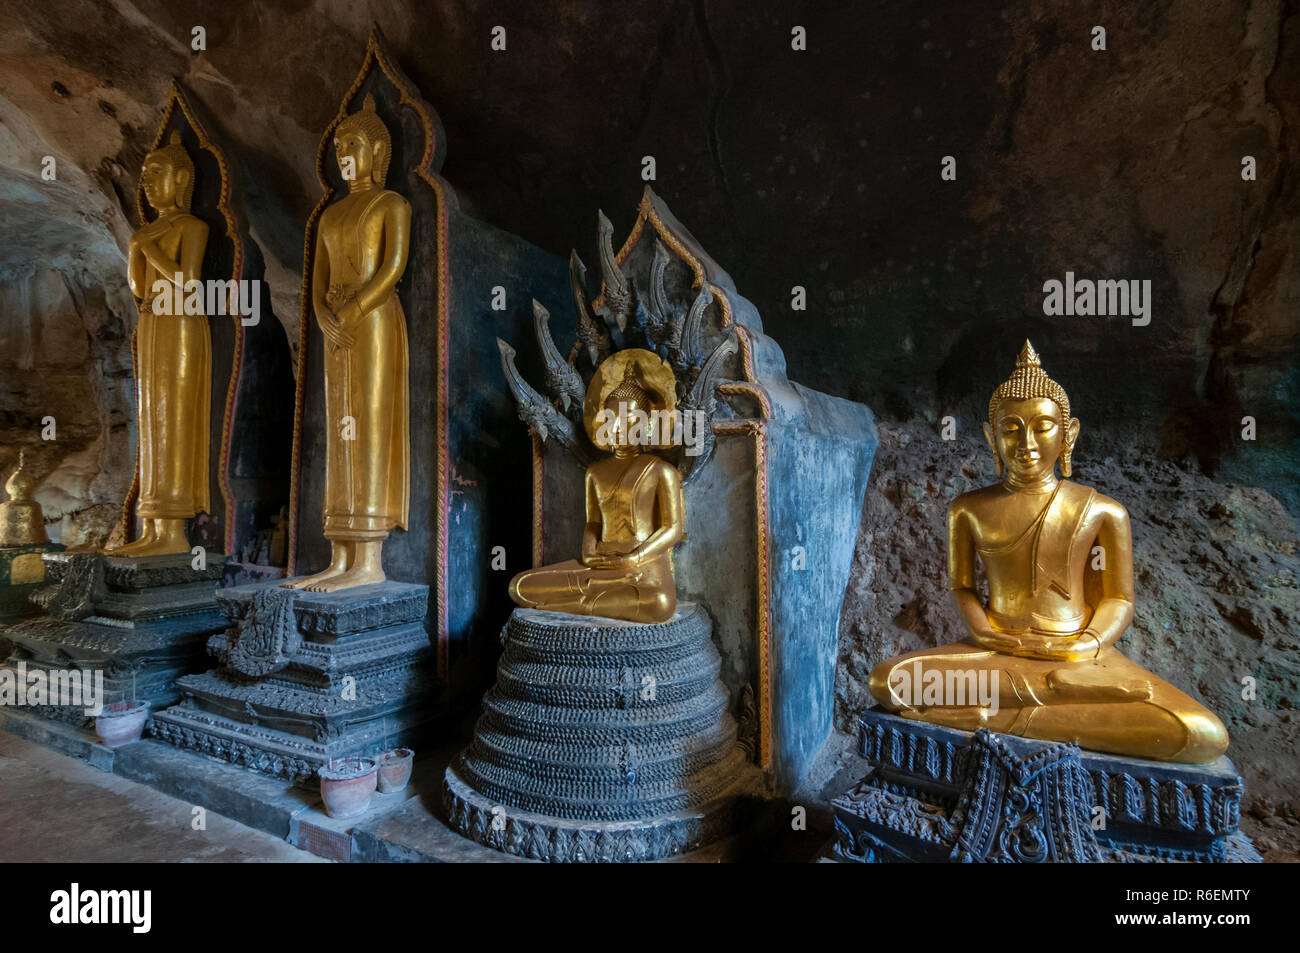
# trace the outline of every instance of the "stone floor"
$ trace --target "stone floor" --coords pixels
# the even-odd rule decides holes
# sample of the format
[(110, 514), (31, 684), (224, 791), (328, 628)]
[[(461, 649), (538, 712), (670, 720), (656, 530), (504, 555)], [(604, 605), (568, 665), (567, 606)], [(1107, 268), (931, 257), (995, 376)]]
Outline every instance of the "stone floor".
[[(328, 862), (279, 838), (207, 810), (204, 830), (195, 830), (193, 804), (0, 730), (0, 862)], [(836, 733), (824, 748), (801, 788), (790, 801), (774, 801), (759, 810), (744, 833), (667, 862), (807, 862), (822, 858), (831, 836), (827, 798), (846, 789), (866, 771), (851, 737)], [(410, 798), (404, 806), (385, 815), (363, 818), (356, 826), (356, 861), (520, 862), (456, 836), (445, 824), (432, 776), (440, 776), (452, 745), (444, 751), (430, 749), (423, 794)], [(1273, 843), (1256, 819), (1243, 816), (1243, 823), (1268, 861), (1295, 861), (1297, 856)], [(807, 805), (806, 826), (791, 824), (791, 805)], [(329, 821), (314, 811), (316, 822), (328, 825)]]
[(195, 830), (194, 806), (135, 782), (101, 771), (85, 762), (62, 755), (5, 732), (0, 732), (0, 862), (327, 862), (282, 840), (207, 811), (203, 829)]

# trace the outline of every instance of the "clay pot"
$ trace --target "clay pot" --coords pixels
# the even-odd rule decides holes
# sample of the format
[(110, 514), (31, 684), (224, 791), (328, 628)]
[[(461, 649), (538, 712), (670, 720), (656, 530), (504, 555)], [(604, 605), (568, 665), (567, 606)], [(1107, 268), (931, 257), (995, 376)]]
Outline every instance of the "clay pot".
[(409, 781), (412, 772), (414, 751), (408, 748), (396, 748), (384, 752), (378, 756), (378, 790), (383, 793), (393, 793), (402, 791)]
[(370, 758), (348, 758), (337, 761), (320, 769), (321, 794), (327, 814), (333, 818), (348, 818), (363, 814), (368, 808), (377, 783), (377, 762)]
[(125, 702), (113, 702), (106, 706), (95, 720), (95, 732), (107, 748), (116, 749), (139, 740), (148, 717), (150, 703), (144, 702), (129, 703)]

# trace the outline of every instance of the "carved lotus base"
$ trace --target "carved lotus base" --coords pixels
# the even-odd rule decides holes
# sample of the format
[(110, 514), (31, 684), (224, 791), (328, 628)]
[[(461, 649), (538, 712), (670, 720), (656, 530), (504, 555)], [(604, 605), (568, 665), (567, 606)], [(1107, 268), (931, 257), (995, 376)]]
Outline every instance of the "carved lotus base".
[(463, 836), (504, 853), (546, 862), (611, 863), (652, 861), (685, 854), (729, 834), (733, 801), (721, 799), (701, 808), (632, 821), (586, 821), (562, 819), (511, 808), (486, 798), (463, 781), (452, 767), (444, 775), (444, 800), (448, 811), (449, 825)]
[(1180, 765), (1082, 751), (1077, 745), (1038, 741), (982, 731), (973, 733), (912, 721), (874, 710), (860, 716), (861, 752), (873, 768), (850, 792), (834, 800), (837, 858), (862, 862), (1255, 862), (1261, 860), (1248, 838), (1237, 830), (1243, 784), (1226, 756), (1209, 765)]
[(730, 826), (731, 802), (745, 760), (718, 673), (720, 664), (707, 615), (693, 604), (682, 604), (673, 619), (655, 626), (521, 609), (515, 610), (506, 626), (496, 685), (488, 693), (472, 741), (446, 772), (444, 795), (452, 827), (466, 837), (504, 852), (547, 861), (646, 861), (690, 851), (725, 833)]

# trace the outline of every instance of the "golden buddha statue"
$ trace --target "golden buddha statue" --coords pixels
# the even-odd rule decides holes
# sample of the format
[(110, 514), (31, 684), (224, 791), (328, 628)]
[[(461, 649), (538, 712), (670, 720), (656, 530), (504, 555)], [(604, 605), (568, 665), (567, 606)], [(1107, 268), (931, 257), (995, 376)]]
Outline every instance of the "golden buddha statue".
[(0, 546), (10, 547), (45, 544), (50, 541), (45, 529), (41, 506), (33, 498), (35, 483), (24, 469), (25, 451), (20, 451), (18, 464), (4, 485), (9, 499), (0, 503)]
[(188, 282), (200, 280), (209, 227), (189, 212), (195, 177), (194, 164), (174, 130), (167, 145), (146, 155), (142, 171), (142, 188), (157, 217), (134, 233), (128, 247), (128, 281), (140, 315), (135, 334), (135, 367), (138, 425), (138, 496), (135, 514), (142, 520), (141, 538), (113, 549), (115, 555), (141, 556), (189, 552), (184, 522), (209, 508), (209, 433), (211, 373), (211, 343), (207, 315), (175, 307), (175, 302), (184, 299)]
[[(1071, 476), (1071, 455), (1080, 430), (1062, 386), (1048, 377), (1027, 340), (1012, 375), (992, 395), (985, 432), (1001, 483), (958, 496), (948, 510), (949, 585), (969, 634), (963, 642), (905, 654), (879, 665), (870, 676), (870, 691), (885, 708), (907, 717), (967, 730), (984, 729), (1037, 739), (1072, 742), (1091, 750), (1183, 763), (1208, 763), (1223, 754), (1229, 741), (1223, 722), (1194, 699), (1126, 658), (1113, 646), (1132, 621), (1134, 610), (1131, 534), (1128, 514), (1120, 504), (1092, 489), (1055, 476), (1058, 458), (1064, 478)], [(987, 608), (976, 593), (975, 554), (979, 553), (990, 588)], [(992, 687), (977, 705), (966, 691), (982, 681)]]
[(519, 573), (510, 583), (510, 597), (520, 606), (564, 613), (599, 616), (641, 623), (662, 623), (672, 618), (677, 608), (671, 556), (673, 547), (684, 538), (684, 512), (680, 474), (674, 466), (643, 447), (658, 447), (672, 435), (664, 432), (677, 400), (672, 368), (651, 351), (633, 348), (617, 352), (601, 364), (587, 389), (583, 419), (594, 446), (611, 454), (588, 467), (585, 479), (586, 520), (580, 558)]
[(392, 152), (390, 133), (375, 111), (374, 98), (367, 93), (361, 110), (346, 117), (335, 129), (334, 146), (339, 167), (349, 186), (349, 194), (324, 210), (318, 226), (312, 278), (312, 304), (325, 341), (326, 474), (323, 507), (324, 534), (332, 546), (331, 564), (322, 572), (283, 584), (288, 587), (327, 592), (384, 581), (381, 547), (391, 528), (407, 526), (409, 503), (409, 363), (406, 320), (395, 288), (407, 265), (411, 208), (400, 194), (383, 188)]

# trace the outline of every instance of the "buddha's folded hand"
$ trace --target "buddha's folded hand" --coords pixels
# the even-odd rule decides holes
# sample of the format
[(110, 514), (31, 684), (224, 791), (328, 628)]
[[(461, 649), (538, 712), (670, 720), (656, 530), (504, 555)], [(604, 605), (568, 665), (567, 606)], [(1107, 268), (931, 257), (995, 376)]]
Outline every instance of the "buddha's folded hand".
[(1018, 654), (1023, 647), (1023, 643), (1020, 637), (1009, 633), (999, 632), (990, 628), (976, 629), (972, 628), (970, 633), (972, 641), (979, 647), (987, 650), (1004, 654)]
[(341, 329), (348, 330), (355, 329), (363, 319), (364, 315), (354, 295), (336, 311), (338, 323)]
[(595, 557), (598, 562), (588, 564), (592, 568), (596, 568), (631, 573), (638, 569), (637, 560), (629, 554), (605, 553), (598, 553)]
[(332, 314), (327, 311), (318, 311), (318, 322), (323, 334), (333, 350), (351, 348), (355, 341), (354, 337), (343, 328), (340, 321)]
[(1101, 649), (1101, 639), (1094, 631), (1088, 629), (1075, 635), (1067, 636), (1041, 636), (1035, 638), (1032, 653), (1026, 653), (1026, 657), (1066, 661), (1077, 661), (1095, 658)]

